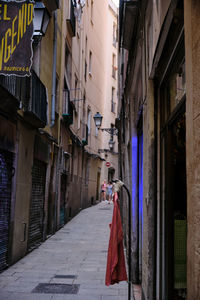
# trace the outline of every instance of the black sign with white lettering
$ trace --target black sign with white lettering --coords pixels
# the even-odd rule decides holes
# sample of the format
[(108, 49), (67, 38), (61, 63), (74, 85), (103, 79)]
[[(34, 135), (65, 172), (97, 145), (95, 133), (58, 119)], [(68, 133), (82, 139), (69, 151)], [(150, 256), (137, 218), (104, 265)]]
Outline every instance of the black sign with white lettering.
[(30, 0), (20, 1), (21, 2), (13, 1), (6, 2), (4, 1), (0, 1), (0, 74), (7, 75), (30, 76), (30, 70), (32, 62), (32, 47), (33, 25), (34, 2)]

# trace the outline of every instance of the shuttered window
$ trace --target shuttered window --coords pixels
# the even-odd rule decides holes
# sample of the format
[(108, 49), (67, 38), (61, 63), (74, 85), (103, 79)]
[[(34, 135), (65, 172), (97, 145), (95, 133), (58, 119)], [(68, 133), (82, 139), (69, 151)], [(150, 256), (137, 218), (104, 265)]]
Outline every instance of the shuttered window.
[(32, 170), (32, 187), (31, 200), (30, 213), (29, 228), (29, 232), (28, 249), (29, 251), (33, 249), (39, 245), (42, 241), (43, 237), (43, 229), (44, 207), (45, 192), (46, 172), (46, 164), (43, 162), (35, 159), (34, 162)]
[(11, 197), (12, 183), (13, 167), (13, 154), (10, 152), (3, 150), (0, 149), (0, 271), (4, 269), (7, 265), (8, 255), (8, 249), (9, 231), (10, 217)]

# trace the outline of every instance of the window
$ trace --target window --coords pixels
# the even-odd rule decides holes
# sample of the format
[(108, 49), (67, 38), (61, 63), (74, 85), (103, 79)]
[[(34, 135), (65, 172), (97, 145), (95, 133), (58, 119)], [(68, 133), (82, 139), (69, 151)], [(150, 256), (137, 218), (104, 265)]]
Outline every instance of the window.
[(116, 78), (116, 69), (117, 71), (116, 64), (116, 56), (117, 55), (113, 54), (112, 59), (112, 76), (115, 80)]
[(78, 78), (76, 74), (75, 75), (74, 90), (74, 99), (72, 100), (76, 101), (78, 99), (77, 94), (78, 96)]
[(114, 124), (111, 123), (111, 131), (110, 138), (110, 142), (112, 142), (112, 146), (111, 151), (115, 152), (114, 151), (114, 147), (115, 143), (114, 138), (114, 126), (115, 128)]
[(93, 14), (94, 6), (94, 2), (95, 1), (91, 0), (91, 22), (93, 25)]
[(85, 44), (85, 59), (87, 56), (87, 37), (86, 35)]
[(76, 112), (78, 109), (78, 103), (79, 95), (78, 82), (78, 78), (76, 74), (75, 75), (74, 89), (74, 93), (72, 93), (73, 95), (71, 100), (74, 101), (74, 102), (76, 108)]
[(84, 139), (86, 136), (86, 125), (87, 127), (86, 123), (86, 119), (85, 121), (86, 117), (86, 109), (85, 105), (86, 99), (86, 95), (84, 91), (83, 101), (83, 105), (82, 116), (82, 122), (81, 120), (82, 124), (82, 138)]
[(72, 62), (71, 58), (71, 54), (66, 44), (65, 55), (65, 69), (68, 82), (71, 82), (71, 60)]
[(89, 74), (91, 77), (92, 73), (92, 53), (90, 50), (89, 57)]
[(84, 72), (84, 76), (86, 82), (87, 80), (87, 37), (86, 35), (85, 44), (85, 61)]
[(88, 109), (87, 120), (88, 131), (88, 135), (92, 134), (91, 133), (91, 111), (92, 110)]
[(87, 80), (87, 63), (85, 59), (85, 65), (84, 78), (86, 82)]
[(116, 46), (117, 40), (117, 27), (115, 23), (113, 23), (113, 46), (117, 47)]
[(55, 110), (58, 114), (59, 110), (59, 101), (58, 103), (59, 95), (59, 78), (57, 74), (56, 75), (56, 87), (55, 102)]
[(179, 66), (176, 71), (171, 74), (166, 82), (165, 86), (163, 86), (162, 91), (162, 96), (163, 100), (161, 110), (161, 123), (164, 125), (167, 120), (172, 112), (174, 111), (176, 107), (182, 100), (185, 96), (186, 91), (185, 70), (185, 62), (183, 61)]
[(112, 87), (111, 96), (111, 112), (115, 113), (115, 104), (114, 99), (115, 89), (116, 88)]
[[(111, 132), (110, 136), (110, 140), (113, 141), (114, 141), (114, 135), (112, 131)], [(111, 123), (111, 130), (112, 130), (114, 131), (114, 124)]]
[(68, 114), (69, 112), (69, 103), (70, 99), (69, 90), (65, 79), (64, 83), (63, 98), (63, 114)]

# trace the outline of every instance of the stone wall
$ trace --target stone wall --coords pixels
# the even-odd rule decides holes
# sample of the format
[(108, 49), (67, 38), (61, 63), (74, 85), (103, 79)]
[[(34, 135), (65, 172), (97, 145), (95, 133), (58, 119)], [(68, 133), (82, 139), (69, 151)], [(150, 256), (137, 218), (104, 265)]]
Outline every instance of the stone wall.
[(199, 299), (200, 297), (200, 237), (199, 233), (200, 217), (200, 200), (199, 202), (200, 185), (199, 181), (200, 175), (200, 166), (199, 162), (200, 158), (200, 96), (200, 83), (199, 79), (200, 67), (200, 30), (198, 30), (200, 25), (200, 3), (196, 0), (184, 0), (185, 8), (185, 35), (186, 55), (186, 81), (187, 79), (186, 88), (186, 131), (187, 175), (187, 203), (188, 208), (187, 212), (188, 224), (188, 231), (187, 250), (188, 248), (187, 274), (188, 300)]

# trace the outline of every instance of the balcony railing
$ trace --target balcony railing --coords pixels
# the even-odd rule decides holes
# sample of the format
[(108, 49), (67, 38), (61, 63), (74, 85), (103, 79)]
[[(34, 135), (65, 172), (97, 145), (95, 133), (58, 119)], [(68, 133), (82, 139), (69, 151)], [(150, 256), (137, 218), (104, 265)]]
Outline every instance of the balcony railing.
[(47, 102), (46, 89), (41, 81), (34, 71), (32, 71), (32, 76), (28, 77), (6, 76), (0, 76), (0, 86), (4, 90), (2, 99), (7, 102), (3, 104), (6, 111), (10, 108), (13, 110), (12, 103), (18, 103), (16, 109), (18, 109), (20, 102), (24, 111), (24, 118), (33, 125), (39, 128), (45, 127), (47, 122)]
[[(28, 121), (32, 123), (34, 126), (42, 128), (46, 126), (47, 122), (47, 101), (46, 88), (34, 71), (32, 71), (32, 75), (29, 79), (30, 92), (29, 93), (29, 98), (27, 99), (23, 102), (24, 110), (24, 114), (25, 118), (28, 118)], [(28, 90), (28, 85), (27, 88)]]
[(28, 89), (28, 86), (29, 78), (25, 77), (9, 76), (0, 75), (0, 88), (1, 98), (0, 105), (4, 110), (9, 111), (15, 111), (19, 108), (20, 102), (24, 102), (27, 98), (27, 92), (31, 89)]
[(65, 89), (64, 91), (63, 89), (63, 111), (62, 116), (64, 121), (68, 126), (72, 124), (73, 124), (73, 112), (74, 108), (72, 102), (70, 100), (70, 94), (69, 90)]
[(69, 12), (66, 22), (67, 20), (68, 27), (70, 31), (72, 36), (75, 36), (76, 34), (76, 20), (74, 12), (74, 8), (73, 1), (71, 0), (68, 2), (70, 3), (69, 8)]
[(86, 145), (88, 145), (88, 127), (86, 124), (82, 126), (85, 126), (85, 136), (82, 140), (82, 144), (85, 146)]

